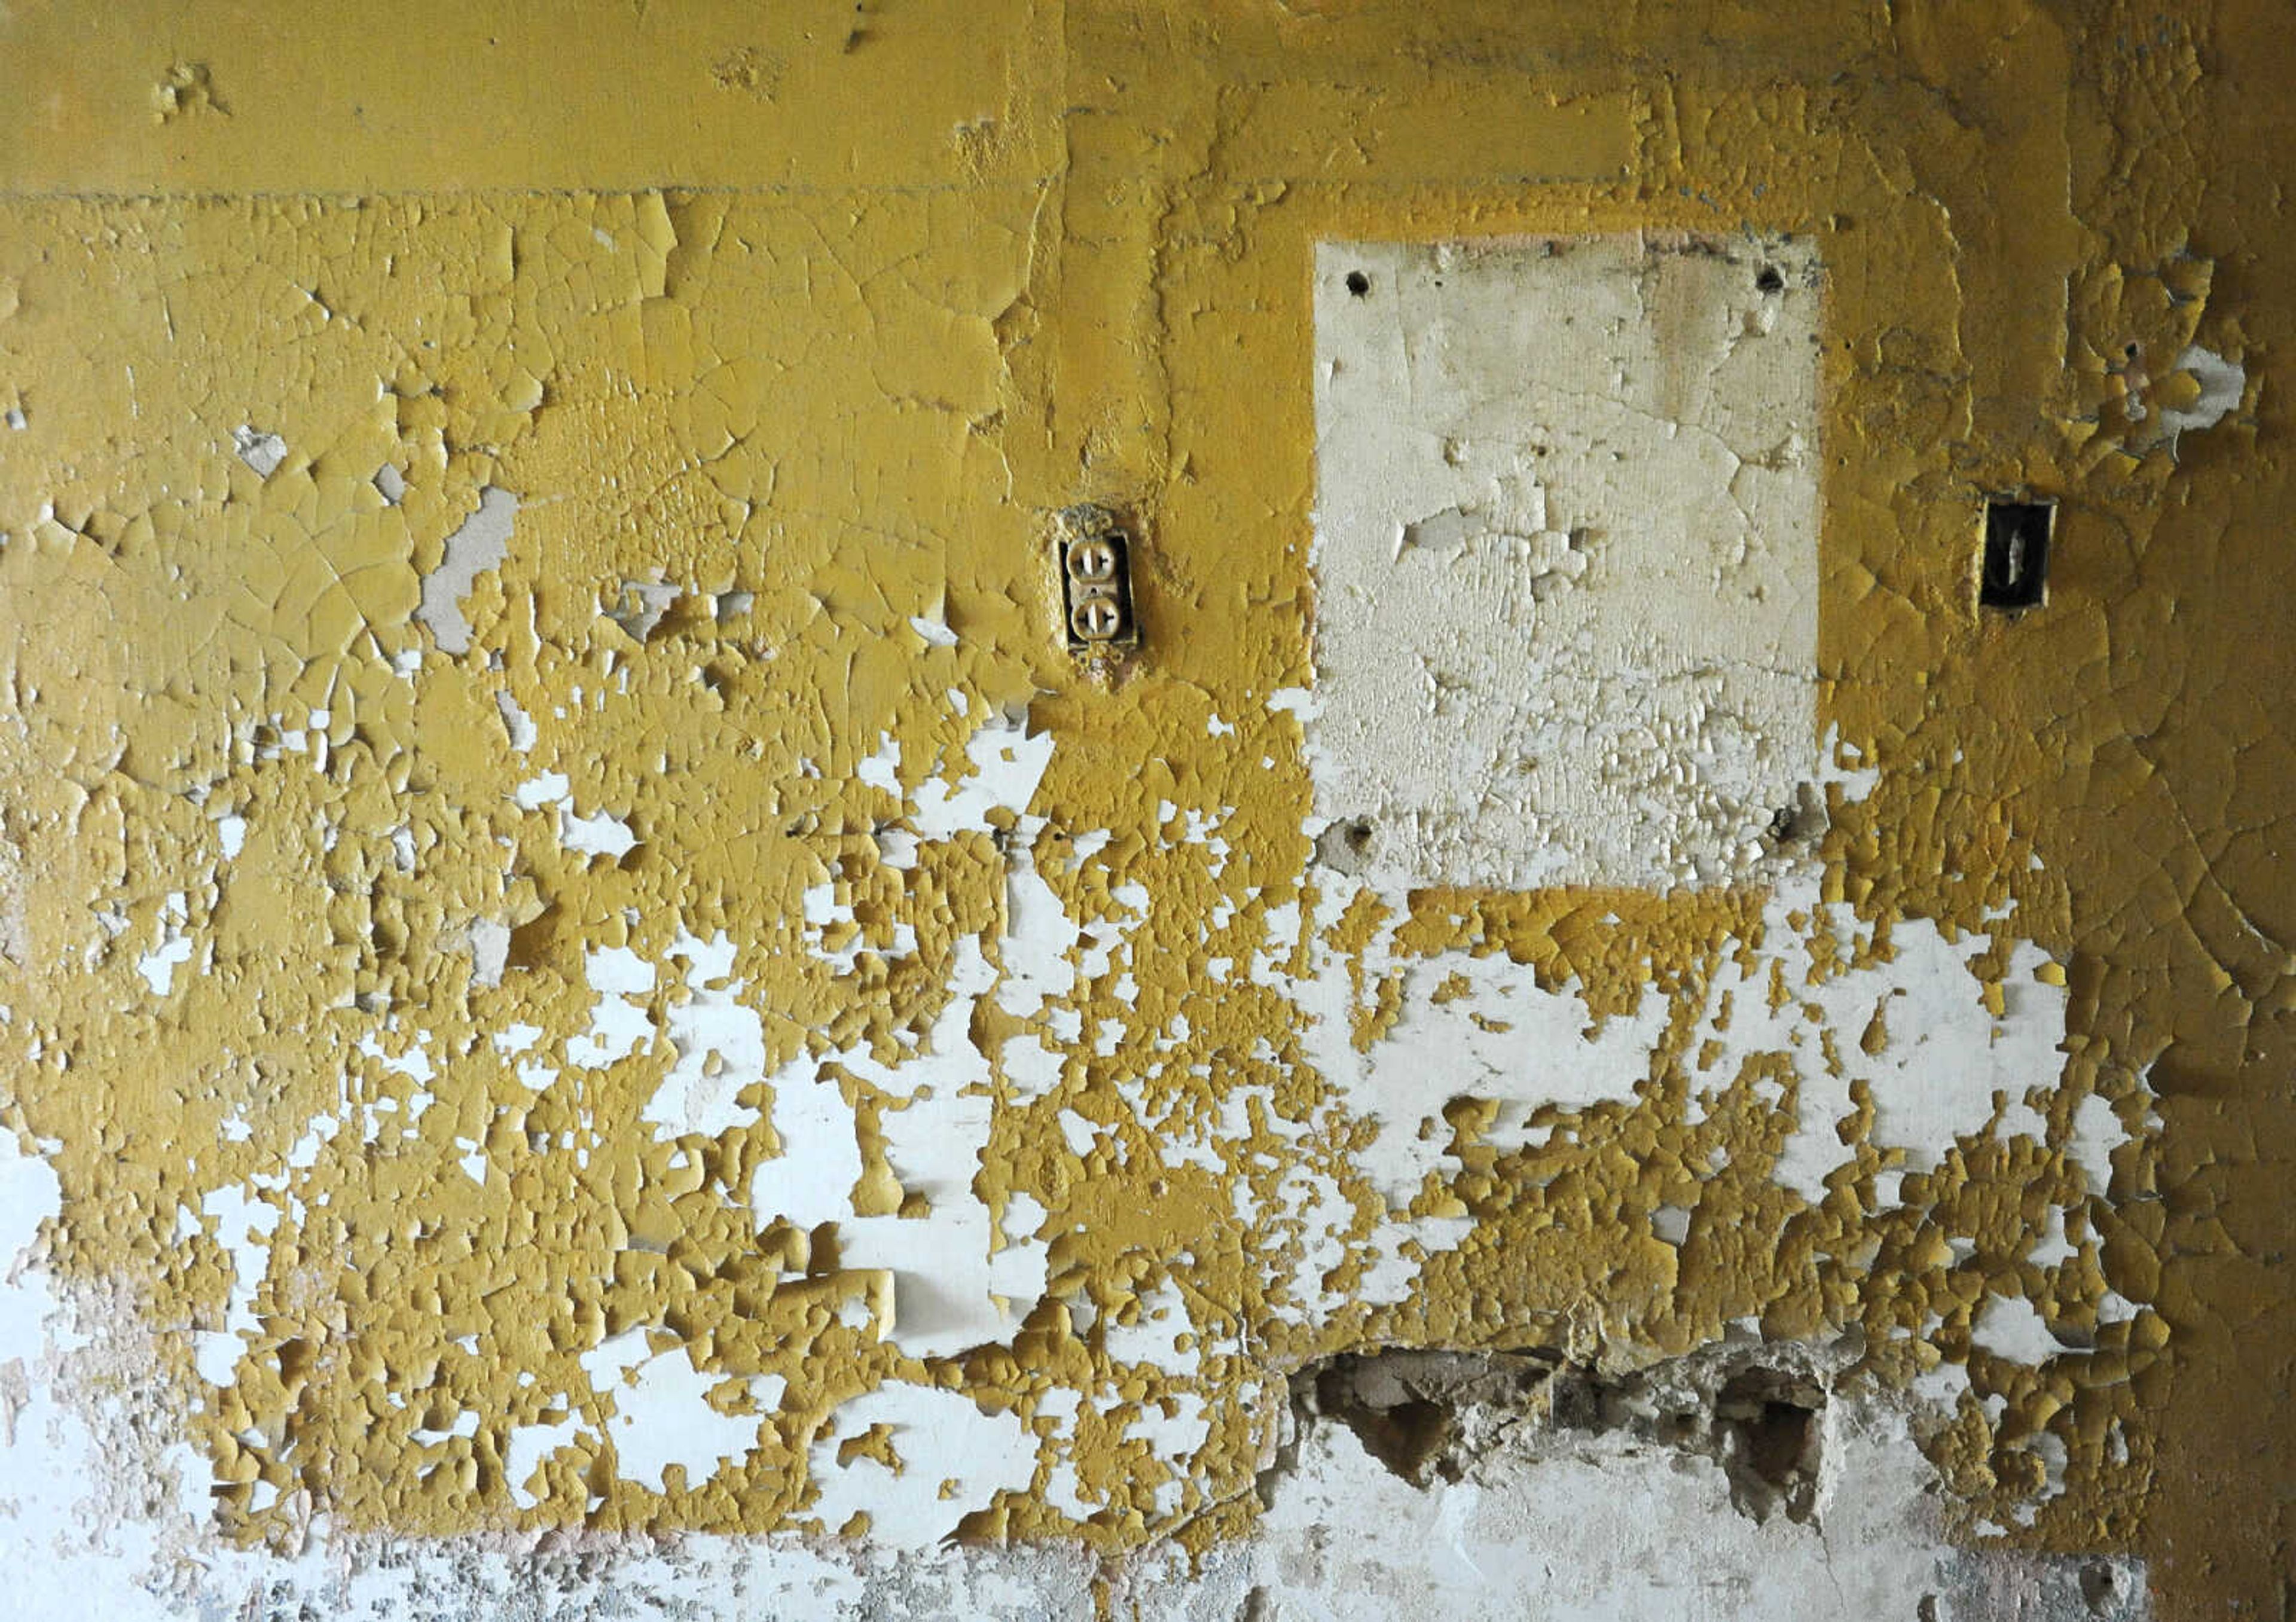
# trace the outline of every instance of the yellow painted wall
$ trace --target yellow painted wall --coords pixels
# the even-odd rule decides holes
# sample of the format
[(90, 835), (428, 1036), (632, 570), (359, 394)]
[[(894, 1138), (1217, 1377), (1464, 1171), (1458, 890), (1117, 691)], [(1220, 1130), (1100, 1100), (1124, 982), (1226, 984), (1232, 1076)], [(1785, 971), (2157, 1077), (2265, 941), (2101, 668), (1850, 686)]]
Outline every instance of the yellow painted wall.
[[(1087, 1421), (1070, 1454), (1079, 1480), (1114, 1494), (1080, 1530), (1115, 1550), (1248, 1532), (1267, 1391), (1306, 1359), (1361, 1344), (1551, 1345), (1622, 1361), (1687, 1352), (1751, 1318), (1766, 1336), (1864, 1334), (1884, 1386), (1969, 1361), (1969, 1319), (1988, 1293), (2093, 1323), (2108, 1288), (2141, 1309), (2030, 1369), (1973, 1363), (1973, 1401), (1932, 1445), (1967, 1527), (2030, 1490), (2023, 1443), (2045, 1429), (2065, 1443), (2068, 1487), (2008, 1541), (2150, 1560), (2161, 1615), (2276, 1614), (2291, 1560), (2286, 1263), (2295, 929), (2284, 843), (2295, 763), (2284, 558), (2291, 515), (2282, 387), (2296, 246), (2283, 196), (2292, 32), (2276, 6), (1104, 3), (376, 8), (12, 4), (0, 21), (0, 819), (5, 819), (6, 1121), (53, 1165), (53, 1265), (149, 1331), (149, 1355), (247, 1538), (288, 1535), (299, 1488), (350, 1526), (450, 1533), (520, 1523), (762, 1531), (803, 1517), (813, 1429), (842, 1399), (890, 1377), (1026, 1416), (1109, 1373), (1098, 1340), (1051, 1299), (997, 1344), (925, 1365), (881, 1338), (882, 1281), (840, 1265), (830, 1235), (754, 1230), (742, 1191), (782, 1148), (765, 1121), (707, 1140), (660, 1141), (639, 1118), (652, 1067), (574, 1072), (537, 1091), (495, 1039), (578, 1037), (593, 1017), (586, 954), (623, 946), (666, 964), (680, 931), (736, 944), (774, 1065), (857, 1048), (883, 1060), (942, 1013), (959, 943), (1004, 933), (1009, 852), (987, 831), (885, 861), (876, 832), (960, 755), (984, 715), (1053, 738), (1037, 865), (1074, 915), (1125, 924), (1138, 996), (1080, 992), (1080, 1021), (1117, 1021), (1120, 1057), (1157, 1043), (1175, 1119), (1254, 1082), (1337, 1134), (1276, 1151), (1264, 1122), (1215, 1170), (1163, 1164), (1091, 1052), (1062, 1043), (1059, 1090), (1022, 1102), (1000, 1079), (976, 1192), (1051, 1213), (1049, 1268), (1116, 1320), (1175, 1279), (1198, 1335), (1210, 1441), (1169, 1515), (1149, 1507), (1162, 1466)], [(1820, 714), (1843, 760), (1878, 771), (1862, 800), (1835, 793), (1825, 892), (1885, 963), (1893, 928), (1989, 933), (1997, 982), (2019, 941), (2070, 992), (2063, 1077), (2039, 1077), (2048, 1132), (1971, 1141), (1878, 1211), (1851, 1177), (1809, 1206), (1768, 1179), (1766, 1116), (1750, 1105), (1692, 1122), (1676, 1070), (1691, 1032), (1654, 1058), (1652, 1085), (1523, 1161), (1465, 1166), (1427, 1206), (1478, 1219), (1400, 1303), (1288, 1322), (1279, 1282), (1300, 1247), (1282, 1219), (1285, 1157), (1311, 1159), (1346, 1187), (1345, 1126), (1301, 1055), (1299, 1008), (1267, 988), (1210, 977), (1212, 958), (1246, 958), (1324, 887), (1298, 721), (1267, 702), (1311, 679), (1309, 265), (1317, 241), (1653, 229), (1814, 235), (1825, 274)], [(1420, 891), (1398, 955), (1503, 951), (1594, 1010), (1693, 996), (1726, 952), (1751, 951), (1760, 893)], [(698, 1370), (787, 1379), (746, 1464), (661, 1495), (562, 1454), (521, 1511), (508, 1494), (496, 1427), (597, 1411), (579, 1360), (603, 1335), (652, 1328)], [(1052, 513), (1098, 500), (1140, 535), (1141, 655), (1112, 676), (1078, 664), (1055, 637), (1042, 544)], [(1975, 514), (1984, 494), (2030, 489), (2062, 503), (2046, 609), (2013, 623), (1971, 602)], [(193, 1373), (193, 1335), (223, 1330), (234, 1276), (201, 1203), (255, 1187), (280, 1213), (243, 1356), (226, 1388)], [(513, 541), (465, 601), (470, 651), (449, 653), (413, 617), (447, 540), (492, 486), (518, 493)], [(2195, 342), (2245, 368), (2239, 408), (2173, 448), (2159, 413)], [(514, 791), (540, 771), (639, 842), (619, 860), (572, 852)], [(2095, 1092), (2134, 1135), (2090, 1199), (2063, 1151)], [(289, 1164), (313, 1118), (428, 1091), (421, 1118), (364, 1143), (355, 1125)], [(2051, 1203), (2095, 1241), (2047, 1272), (2016, 1259)], [(857, 959), (806, 951), (804, 892), (830, 882)], [(972, 1512), (979, 1536), (1068, 1531), (1032, 1492)], [(1702, 1184), (1700, 1236), (1677, 1250), (1648, 1237), (1649, 1211)], [(474, 984), (473, 920), (514, 926), (498, 986)], [(677, 589), (642, 640), (609, 614), (642, 581)], [(276, 433), (285, 459), (265, 477), (234, 451), (234, 430)], [(1344, 960), (1382, 921), (1352, 908), (1323, 937)], [(191, 944), (158, 993), (139, 965), (161, 942)], [(898, 1209), (901, 1169), (881, 1163), (862, 1201)], [(1193, 811), (1226, 841), (1225, 863), (1176, 831)], [(897, 739), (901, 791), (856, 776)], [(1380, 1030), (1377, 976), (1357, 987), (1359, 1032)], [(838, 1081), (871, 1143), (872, 1085)], [(1054, 860), (1063, 838), (1105, 830), (1090, 860)], [(1062, 1108), (1109, 1129), (1080, 1157)], [(2133, 344), (2151, 415), (2125, 406)], [(497, 695), (538, 729), (514, 749)], [(1132, 1374), (1126, 1402), (1157, 1404), (1160, 1382)]]

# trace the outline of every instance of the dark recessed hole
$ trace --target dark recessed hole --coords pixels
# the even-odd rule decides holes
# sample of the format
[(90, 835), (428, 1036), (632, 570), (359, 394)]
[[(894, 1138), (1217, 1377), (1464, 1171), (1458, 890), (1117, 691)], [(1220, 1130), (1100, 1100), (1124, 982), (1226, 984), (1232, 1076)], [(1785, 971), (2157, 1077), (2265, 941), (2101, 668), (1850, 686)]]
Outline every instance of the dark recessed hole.
[(1323, 864), (1346, 873), (1360, 873), (1366, 868), (1375, 842), (1376, 829), (1370, 819), (1357, 818), (1335, 822), (1324, 830), (1316, 841), (1316, 858)]
[(1756, 277), (1756, 287), (1759, 292), (1765, 294), (1781, 293), (1784, 288), (1784, 278), (1776, 267), (1765, 265)]
[(1819, 1470), (1824, 1392), (1778, 1371), (1753, 1369), (1733, 1377), (1716, 1396), (1715, 1420), (1734, 1505), (1760, 1522), (1779, 1508), (1794, 1522), (1808, 1521), (1814, 1507)]
[(2136, 358), (2140, 352), (2140, 346), (2135, 342), (2129, 342), (2125, 347), (2124, 354), (2127, 359), (2133, 360)]
[(1351, 296), (1361, 297), (1367, 295), (1371, 286), (1370, 277), (1364, 271), (1357, 270), (1349, 272), (1345, 279), (1345, 284)]
[(1804, 782), (1796, 786), (1792, 798), (1779, 807), (1769, 822), (1768, 832), (1773, 841), (1781, 844), (1808, 844), (1825, 833), (1830, 819), (1823, 795), (1814, 784)]
[(2046, 601), (2046, 582), (2056, 505), (2051, 502), (1993, 499), (1987, 502), (1979, 601), (1985, 606), (2011, 610), (2035, 607)]
[(2102, 1613), (2115, 1595), (2115, 1585), (2112, 1568), (2102, 1563), (2091, 1563), (2080, 1572), (2079, 1585), (2084, 1601), (2093, 1613)]

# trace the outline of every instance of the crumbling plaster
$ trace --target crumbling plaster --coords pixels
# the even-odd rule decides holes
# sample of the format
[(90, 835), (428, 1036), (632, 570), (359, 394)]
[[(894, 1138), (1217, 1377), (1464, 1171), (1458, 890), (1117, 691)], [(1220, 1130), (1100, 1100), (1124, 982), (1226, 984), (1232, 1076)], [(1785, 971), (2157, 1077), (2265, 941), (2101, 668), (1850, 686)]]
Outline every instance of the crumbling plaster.
[[(124, 1614), (536, 1614), (1469, 1615), (1493, 1585), (1568, 1615), (1796, 1614), (2271, 1616), (2289, 1602), (2292, 895), (2283, 383), (2296, 245), (2276, 192), (2295, 44), (2265, 4), (1620, 7), (865, 2), (861, 6), (419, 6), (395, 15), (14, 4), (0, 21), (0, 1216), (13, 1264), (0, 1313), (0, 1544), (32, 1603)], [(1778, 822), (1742, 861), (1549, 879), (1434, 844), (1398, 868), (1342, 827), (1319, 775), (1318, 248), (1528, 241), (1786, 243), (1816, 311), (1814, 638), (1780, 667)], [(1442, 1396), (1451, 1470), (1395, 1469), (1318, 1405), (1316, 1371), (1379, 1348), (1541, 1362), (1519, 1396)], [(1063, 646), (1045, 545), (1054, 513), (1092, 500), (1132, 526), (1138, 651), (1079, 662)], [(1974, 605), (1979, 510), (2004, 492), (2061, 504), (2048, 604), (2013, 620)], [(1752, 1512), (1725, 1375), (1811, 1402), (1804, 1513)]]

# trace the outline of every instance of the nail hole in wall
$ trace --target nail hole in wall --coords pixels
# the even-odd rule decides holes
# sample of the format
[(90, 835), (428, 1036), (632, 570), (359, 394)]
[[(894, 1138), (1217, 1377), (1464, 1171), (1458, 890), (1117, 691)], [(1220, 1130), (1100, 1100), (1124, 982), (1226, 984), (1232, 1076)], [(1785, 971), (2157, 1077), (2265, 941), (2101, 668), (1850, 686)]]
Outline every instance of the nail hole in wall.
[(1345, 278), (1345, 284), (1351, 296), (1361, 297), (1367, 295), (1371, 285), (1370, 278), (1363, 270), (1349, 271)]
[(1764, 294), (1775, 294), (1782, 292), (1785, 285), (1784, 276), (1776, 267), (1765, 265), (1756, 277), (1757, 291)]

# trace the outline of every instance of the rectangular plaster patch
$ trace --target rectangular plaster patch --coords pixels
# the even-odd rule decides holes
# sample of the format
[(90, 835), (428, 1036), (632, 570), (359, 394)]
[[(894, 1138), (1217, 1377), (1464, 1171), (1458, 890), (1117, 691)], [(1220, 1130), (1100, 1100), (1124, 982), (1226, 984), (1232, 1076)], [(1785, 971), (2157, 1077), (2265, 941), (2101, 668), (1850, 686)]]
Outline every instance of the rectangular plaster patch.
[(1629, 234), (1566, 239), (1318, 244), (1315, 295), (1316, 450), (1315, 698), (1306, 719), (1318, 818), (1343, 832), (1340, 858), (1383, 881), (1509, 887), (1591, 883), (1660, 889), (1755, 878), (1770, 852), (1769, 831), (1816, 766), (1818, 263), (1806, 241)]

